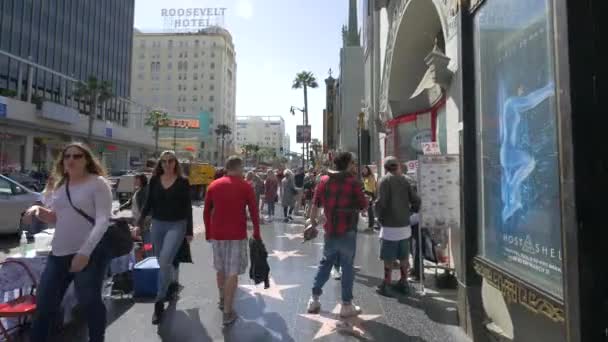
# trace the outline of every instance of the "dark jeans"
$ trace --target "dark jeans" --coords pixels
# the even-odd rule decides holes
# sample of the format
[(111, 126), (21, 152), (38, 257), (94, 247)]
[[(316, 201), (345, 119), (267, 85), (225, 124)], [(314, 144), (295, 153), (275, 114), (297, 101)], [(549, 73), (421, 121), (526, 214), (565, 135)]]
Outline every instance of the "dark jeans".
[(270, 216), (274, 216), (275, 214), (275, 201), (273, 200), (269, 201), (266, 201), (267, 206), (268, 210), (268, 215)]
[(374, 228), (375, 224), (374, 207), (373, 209), (375, 198), (375, 196), (371, 193), (366, 193), (370, 198), (368, 209), (368, 228)]
[(37, 292), (37, 311), (33, 322), (30, 341), (35, 342), (43, 342), (49, 340), (51, 327), (54, 319), (58, 319), (62, 300), (69, 285), (73, 281), (79, 306), (83, 309), (88, 326), (90, 342), (100, 342), (104, 341), (106, 325), (106, 309), (102, 297), (102, 286), (109, 265), (110, 257), (101, 241), (91, 255), (88, 265), (79, 273), (69, 273), (73, 255), (59, 256), (50, 255), (47, 259), (47, 263), (40, 280)]
[(342, 273), (341, 282), (341, 295), (343, 304), (350, 304), (354, 296), (352, 292), (354, 279), (354, 261), (356, 250), (357, 236), (355, 231), (351, 230), (340, 237), (332, 238), (325, 238), (325, 242), (323, 252), (323, 256), (320, 262), (314, 281), (312, 292), (313, 296), (320, 296), (322, 293), (322, 288), (329, 279), (332, 267), (335, 267), (336, 260), (339, 260)]

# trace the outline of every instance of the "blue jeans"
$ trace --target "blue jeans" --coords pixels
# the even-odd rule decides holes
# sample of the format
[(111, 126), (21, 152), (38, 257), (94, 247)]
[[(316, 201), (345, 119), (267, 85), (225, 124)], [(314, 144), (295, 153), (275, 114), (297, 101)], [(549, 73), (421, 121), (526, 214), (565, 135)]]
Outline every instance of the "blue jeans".
[(106, 309), (102, 297), (102, 287), (111, 257), (109, 255), (102, 240), (92, 253), (88, 264), (81, 272), (75, 273), (69, 272), (73, 255), (59, 256), (50, 255), (47, 259), (47, 263), (37, 290), (37, 309), (32, 327), (30, 341), (35, 342), (43, 342), (48, 340), (50, 336), (50, 327), (55, 325), (53, 320), (59, 318), (61, 302), (70, 283), (74, 280), (74, 287), (79, 306), (83, 308), (88, 327), (90, 342), (104, 342), (106, 325)]
[(185, 236), (187, 223), (186, 220), (176, 221), (162, 221), (152, 219), (151, 234), (154, 254), (157, 258), (160, 267), (158, 281), (158, 287), (156, 301), (164, 301), (169, 287), (170, 283), (176, 279), (176, 268), (173, 263)]
[(268, 201), (266, 202), (268, 210), (268, 215), (270, 216), (274, 216), (275, 214), (275, 202), (273, 199), (272, 201)]
[(336, 264), (336, 259), (339, 259), (339, 263), (342, 271), (341, 284), (341, 294), (343, 304), (351, 304), (353, 297), (354, 267), (354, 259), (356, 251), (356, 231), (349, 231), (340, 237), (334, 238), (326, 238), (323, 251), (323, 255), (316, 275), (314, 281), (312, 292), (313, 296), (320, 296), (322, 293), (322, 288), (329, 279), (332, 267)]

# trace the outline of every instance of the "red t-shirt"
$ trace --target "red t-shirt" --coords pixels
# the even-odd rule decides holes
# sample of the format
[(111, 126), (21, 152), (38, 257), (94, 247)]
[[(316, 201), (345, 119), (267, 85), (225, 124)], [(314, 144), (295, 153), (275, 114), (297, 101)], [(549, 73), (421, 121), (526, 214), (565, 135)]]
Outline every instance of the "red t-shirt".
[(242, 240), (247, 238), (247, 223), (246, 206), (248, 208), (254, 228), (254, 236), (259, 236), (259, 214), (253, 187), (240, 177), (225, 176), (212, 182), (209, 186), (205, 197), (204, 212), (205, 235), (207, 240)]

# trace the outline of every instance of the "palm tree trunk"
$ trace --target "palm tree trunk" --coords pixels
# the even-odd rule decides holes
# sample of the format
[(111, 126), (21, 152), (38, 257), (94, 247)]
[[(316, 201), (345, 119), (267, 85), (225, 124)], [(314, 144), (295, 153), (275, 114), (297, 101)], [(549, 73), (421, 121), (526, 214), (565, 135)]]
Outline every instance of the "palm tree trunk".
[[(305, 83), (303, 88), (304, 90), (304, 125), (307, 126), (308, 124), (308, 103), (307, 90), (307, 86)], [(306, 160), (309, 154), (309, 144), (305, 142), (305, 154), (303, 157), (303, 166), (307, 165), (306, 164)]]
[(158, 157), (159, 138), (159, 129), (158, 122), (155, 126), (154, 130), (155, 134), (155, 152), (154, 156), (157, 157)]
[(89, 111), (88, 133), (87, 138), (87, 143), (88, 143), (91, 148), (93, 144), (92, 138), (93, 136), (93, 128), (96, 115), (97, 103), (97, 99), (95, 95), (93, 99), (91, 102), (91, 107)]

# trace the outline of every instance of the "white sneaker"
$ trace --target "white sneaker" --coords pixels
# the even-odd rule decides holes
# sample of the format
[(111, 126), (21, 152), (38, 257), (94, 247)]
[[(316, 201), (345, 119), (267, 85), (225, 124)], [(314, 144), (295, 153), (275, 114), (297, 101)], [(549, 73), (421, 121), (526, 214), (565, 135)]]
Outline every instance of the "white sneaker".
[(334, 268), (332, 268), (331, 275), (335, 280), (340, 280), (342, 275), (340, 271), (339, 271)]
[(321, 308), (321, 304), (318, 297), (312, 296), (308, 302), (307, 311), (310, 314), (317, 314), (320, 312)]
[(342, 304), (340, 312), (340, 317), (343, 318), (348, 318), (357, 316), (362, 313), (362, 312), (361, 308), (355, 305), (351, 304)]

